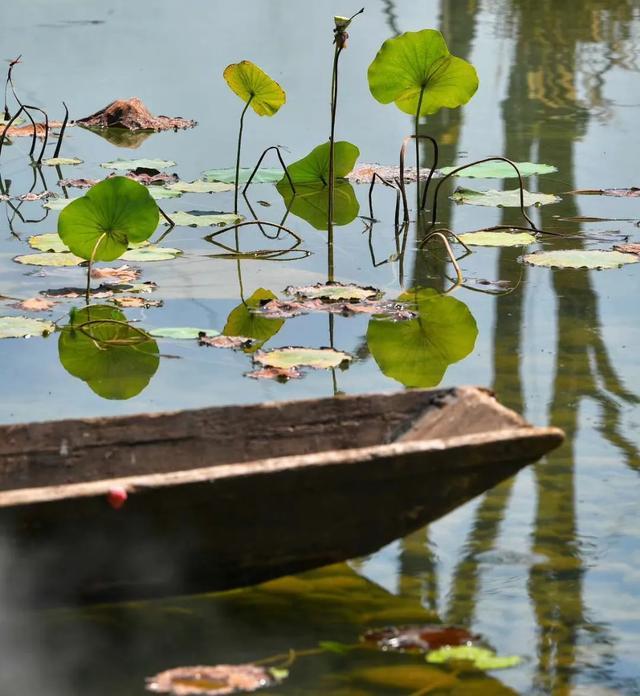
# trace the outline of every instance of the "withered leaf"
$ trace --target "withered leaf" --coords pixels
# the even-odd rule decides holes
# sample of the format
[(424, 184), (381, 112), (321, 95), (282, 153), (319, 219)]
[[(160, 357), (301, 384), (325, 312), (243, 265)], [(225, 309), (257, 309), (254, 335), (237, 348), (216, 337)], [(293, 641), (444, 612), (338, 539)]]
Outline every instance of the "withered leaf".
[[(374, 174), (376, 174), (387, 182), (392, 183), (400, 179), (400, 171), (398, 166), (388, 166), (376, 164), (359, 164), (346, 177), (354, 183), (370, 183)], [(405, 183), (412, 183), (417, 181), (417, 175), (415, 167), (406, 167), (404, 171), (404, 177)], [(421, 169), (421, 179), (426, 179), (429, 172), (429, 168)]]
[(257, 369), (247, 373), (245, 376), (255, 379), (274, 379), (278, 381), (285, 382), (291, 379), (297, 379), (302, 378), (303, 374), (295, 367), (286, 368), (270, 367), (264, 367), (266, 368)]
[(85, 127), (104, 128), (118, 127), (133, 131), (138, 130), (151, 130), (155, 131), (172, 130), (191, 128), (195, 126), (197, 122), (179, 117), (155, 116), (151, 113), (139, 98), (135, 97), (127, 100), (115, 100), (102, 109), (86, 117), (76, 120), (77, 124)]
[(203, 333), (198, 338), (199, 345), (220, 348), (242, 349), (250, 347), (254, 343), (254, 339), (243, 336), (229, 336), (223, 335), (211, 336), (207, 336)]
[(287, 294), (308, 299), (318, 299), (328, 302), (357, 301), (376, 298), (383, 294), (380, 290), (371, 286), (361, 286), (354, 284), (348, 284), (337, 282), (329, 282), (327, 283), (318, 283), (314, 285), (304, 286), (289, 286), (284, 290)]
[[(4, 135), (7, 137), (33, 137), (34, 126), (30, 123), (18, 126), (11, 126)], [(44, 138), (46, 131), (46, 127), (44, 123), (36, 123), (35, 125), (36, 137), (40, 138)], [(50, 130), (62, 127), (62, 122), (58, 121), (49, 121), (48, 128)]]
[(146, 680), (146, 689), (156, 693), (165, 693), (177, 696), (219, 696), (241, 692), (252, 692), (262, 688), (274, 685), (285, 675), (261, 666), (250, 664), (180, 667), (162, 672)]
[(362, 642), (374, 645), (382, 650), (414, 652), (426, 652), (446, 646), (455, 646), (471, 644), (480, 639), (478, 635), (473, 634), (467, 629), (463, 627), (434, 624), (421, 625), (394, 626), (366, 631), (361, 637)]
[(48, 191), (44, 191), (40, 193), (27, 192), (29, 193), (22, 194), (16, 197), (18, 200), (26, 202), (33, 201), (45, 200), (52, 196), (55, 197), (56, 195), (55, 193)]
[(640, 243), (631, 243), (627, 244), (614, 245), (614, 250), (625, 253), (630, 253), (640, 255)]
[(14, 307), (26, 311), (49, 311), (56, 303), (46, 299), (34, 297), (36, 298), (30, 298), (12, 305)]
[(132, 282), (139, 278), (141, 274), (141, 269), (135, 267), (131, 267), (127, 265), (123, 265), (117, 268), (110, 267), (104, 268), (93, 268), (91, 271), (91, 278), (103, 279), (107, 282)]
[(144, 308), (161, 307), (164, 303), (160, 300), (155, 300), (137, 296), (138, 297), (126, 296), (114, 296), (111, 301), (119, 307), (128, 308)]
[(58, 183), (59, 186), (64, 187), (78, 188), (82, 189), (85, 188), (89, 188), (100, 182), (100, 180), (96, 179), (81, 178), (75, 179), (65, 178), (67, 179), (61, 179)]

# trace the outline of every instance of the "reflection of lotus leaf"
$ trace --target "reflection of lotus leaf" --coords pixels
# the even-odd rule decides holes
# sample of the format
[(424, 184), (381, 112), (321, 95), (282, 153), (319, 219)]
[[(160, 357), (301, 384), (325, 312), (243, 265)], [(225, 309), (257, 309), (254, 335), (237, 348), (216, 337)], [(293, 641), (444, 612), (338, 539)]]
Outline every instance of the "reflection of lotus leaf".
[(149, 238), (158, 226), (159, 212), (157, 205), (145, 186), (125, 177), (116, 177), (107, 179), (95, 185), (83, 196), (75, 200), (61, 211), (58, 221), (58, 232), (62, 240), (74, 254), (88, 260), (92, 258), (98, 261), (112, 261), (125, 252), (130, 242), (142, 242)]
[[(282, 180), (276, 186), (283, 199), (288, 210), (294, 215), (304, 220), (318, 230), (326, 230), (328, 226), (328, 187), (321, 183), (309, 184), (295, 184), (295, 196), (286, 180)], [(334, 188), (334, 208), (333, 223), (338, 226), (349, 224), (357, 217), (359, 210), (359, 204), (352, 185), (346, 181), (337, 181)]]
[(373, 318), (368, 325), (367, 341), (370, 352), (383, 373), (409, 387), (435, 387), (442, 379), (449, 365), (465, 358), (473, 349), (478, 332), (475, 319), (465, 304), (455, 298), (441, 295), (429, 287), (405, 292), (397, 298), (399, 302), (414, 303), (419, 316), (412, 320), (395, 322)]
[[(128, 399), (138, 395), (147, 385), (159, 367), (158, 347), (156, 342), (146, 333), (127, 324), (123, 313), (109, 306), (89, 306), (72, 313), (69, 325), (62, 330), (58, 345), (60, 361), (65, 369), (72, 375), (86, 382), (95, 393), (106, 399)], [(98, 322), (79, 328), (83, 323)]]
[(421, 102), (420, 115), (434, 114), (442, 107), (455, 108), (469, 101), (478, 88), (478, 78), (474, 67), (466, 61), (450, 54), (442, 34), (436, 30), (426, 29), (418, 32), (408, 32), (384, 42), (368, 71), (369, 87), (374, 98), (384, 104), (392, 102), (403, 112), (415, 115), (419, 104), (421, 91), (425, 90)]
[(276, 299), (276, 295), (270, 290), (259, 288), (245, 301), (232, 310), (222, 331), (223, 335), (230, 336), (240, 336), (254, 339), (254, 343), (244, 349), (244, 351), (250, 353), (254, 352), (279, 331), (285, 320), (267, 318), (253, 311), (260, 308), (267, 301)]
[(89, 127), (79, 124), (85, 129), (101, 137), (110, 143), (118, 147), (122, 147), (130, 149), (136, 149), (151, 135), (156, 131), (142, 130), (130, 131), (124, 128), (114, 127), (103, 128), (95, 127)]
[(239, 63), (229, 65), (224, 71), (223, 76), (230, 88), (246, 103), (251, 99), (251, 106), (256, 113), (261, 116), (273, 116), (286, 101), (286, 94), (279, 84), (252, 62), (245, 60)]

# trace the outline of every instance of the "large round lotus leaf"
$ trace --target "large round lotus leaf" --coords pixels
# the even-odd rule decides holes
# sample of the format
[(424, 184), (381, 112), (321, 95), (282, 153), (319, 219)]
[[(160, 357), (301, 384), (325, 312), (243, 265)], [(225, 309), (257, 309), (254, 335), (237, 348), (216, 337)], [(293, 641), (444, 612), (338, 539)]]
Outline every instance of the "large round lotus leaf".
[(540, 251), (525, 255), (521, 258), (527, 264), (546, 267), (596, 270), (617, 268), (625, 264), (636, 263), (640, 261), (640, 257), (635, 255), (616, 251), (598, 250), (568, 249), (570, 250), (546, 251)]
[(121, 260), (131, 262), (162, 261), (172, 260), (182, 253), (181, 249), (151, 245), (127, 250), (120, 258)]
[(279, 84), (252, 62), (245, 60), (239, 63), (229, 65), (224, 71), (223, 76), (229, 86), (245, 103), (251, 99), (251, 106), (256, 113), (261, 116), (273, 116), (286, 101), (286, 94)]
[(169, 168), (176, 165), (176, 162), (172, 161), (156, 159), (119, 159), (117, 160), (101, 163), (100, 166), (107, 169), (111, 169), (121, 171), (127, 171), (139, 168), (162, 170)]
[[(276, 187), (283, 198), (286, 207), (290, 213), (304, 220), (318, 230), (326, 230), (328, 226), (328, 199), (329, 188), (320, 182), (309, 184), (295, 184), (295, 195), (287, 181), (283, 180), (278, 183)], [(359, 203), (352, 185), (346, 181), (337, 181), (334, 188), (333, 224), (339, 226), (349, 224), (356, 218), (359, 212)]]
[(62, 240), (73, 253), (87, 260), (92, 258), (97, 261), (112, 261), (122, 255), (127, 249), (130, 242), (141, 242), (149, 238), (158, 226), (159, 212), (157, 205), (150, 195), (146, 187), (125, 177), (115, 177), (104, 180), (92, 187), (88, 192), (61, 211), (58, 221), (58, 232)]
[(0, 317), (0, 339), (7, 338), (18, 338), (47, 335), (55, 330), (55, 326), (52, 322), (19, 316), (11, 316), (7, 317)]
[[(294, 184), (314, 184), (321, 183), (326, 185), (329, 180), (330, 143), (326, 142), (315, 148), (306, 156), (290, 165), (287, 170)], [(346, 141), (339, 141), (334, 144), (334, 178), (344, 178), (350, 173), (354, 166), (360, 153), (356, 146)], [(285, 175), (281, 179), (281, 183), (289, 183)]]
[(269, 367), (283, 368), (302, 367), (309, 367), (317, 369), (324, 369), (335, 368), (352, 360), (352, 356), (347, 353), (330, 348), (322, 348), (286, 347), (257, 353), (254, 357), (254, 361)]
[(39, 251), (59, 253), (69, 251), (69, 249), (57, 233), (44, 233), (46, 234), (35, 235), (28, 238), (29, 246)]
[(367, 344), (372, 355), (383, 373), (408, 387), (429, 387), (437, 385), (442, 379), (449, 365), (462, 360), (473, 350), (478, 332), (475, 319), (465, 304), (455, 298), (441, 295), (429, 287), (405, 292), (397, 298), (399, 302), (414, 304), (419, 315), (414, 319), (398, 322), (376, 319), (370, 320), (367, 333)]
[(262, 316), (254, 311), (258, 309), (266, 302), (278, 298), (273, 292), (267, 289), (259, 288), (243, 303), (234, 308), (229, 315), (222, 332), (225, 336), (240, 336), (254, 339), (254, 343), (243, 350), (247, 352), (254, 352), (279, 331), (285, 321), (281, 319), (272, 319)]
[(194, 340), (198, 338), (202, 335), (209, 337), (213, 337), (219, 335), (218, 331), (210, 329), (203, 329), (191, 327), (162, 327), (149, 330), (148, 333), (152, 336), (158, 338), (162, 338), (178, 340)]
[(16, 256), (13, 260), (18, 263), (29, 265), (44, 266), (60, 267), (77, 266), (86, 260), (72, 253), (64, 252), (62, 253), (39, 253)]
[(183, 193), (213, 193), (224, 192), (234, 190), (235, 186), (230, 184), (214, 181), (209, 181), (198, 180), (191, 182), (179, 181), (167, 185), (166, 189)]
[[(514, 168), (506, 162), (498, 160), (494, 160), (473, 165), (459, 172), (455, 176), (471, 178), (517, 178), (517, 174)], [(514, 162), (520, 173), (523, 177), (552, 173), (558, 171), (555, 166), (544, 164), (539, 164), (528, 162)], [(444, 176), (448, 174), (464, 164), (464, 162), (457, 165), (442, 168), (438, 170), (440, 174)]]
[(369, 87), (374, 98), (384, 104), (394, 102), (403, 112), (416, 115), (421, 91), (424, 90), (420, 110), (421, 115), (436, 113), (441, 107), (455, 108), (469, 101), (478, 88), (478, 78), (475, 68), (468, 62), (450, 54), (442, 34), (437, 30), (426, 29), (418, 32), (408, 32), (384, 42), (368, 70)]
[(463, 646), (448, 646), (429, 652), (426, 658), (427, 662), (434, 664), (440, 664), (451, 661), (456, 662), (466, 662), (477, 669), (485, 671), (508, 668), (520, 665), (521, 659), (516, 656), (499, 656), (491, 650), (477, 646), (467, 645)]
[(500, 247), (521, 246), (535, 243), (536, 239), (534, 235), (526, 232), (510, 232), (480, 231), (478, 232), (465, 233), (458, 235), (458, 238), (467, 245), (486, 246)]
[[(496, 190), (478, 191), (471, 189), (459, 188), (449, 197), (455, 201), (461, 203), (480, 206), (497, 207), (520, 207), (520, 189), (506, 190)], [(532, 193), (523, 189), (524, 207), (534, 206), (538, 207), (544, 205), (556, 203), (562, 199), (554, 194)]]
[[(69, 325), (63, 328), (58, 343), (59, 357), (64, 368), (72, 375), (86, 382), (95, 393), (106, 399), (129, 399), (140, 393), (147, 385), (159, 366), (158, 344), (147, 334), (128, 325), (124, 314), (118, 310), (107, 306), (89, 306), (72, 313)], [(88, 322), (99, 322), (81, 327)]]
[(231, 213), (213, 213), (207, 214), (194, 211), (187, 212), (185, 211), (177, 211), (169, 214), (170, 219), (177, 226), (203, 227), (212, 226), (223, 226), (236, 224), (242, 221), (243, 217), (239, 215)]
[[(203, 178), (208, 181), (221, 182), (235, 185), (235, 168), (228, 168), (226, 169), (214, 169), (208, 170), (202, 173)], [(259, 168), (253, 178), (251, 183), (274, 183), (280, 180), (283, 175), (282, 169)], [(238, 182), (242, 184), (247, 182), (254, 169), (246, 168), (239, 169), (239, 177)]]

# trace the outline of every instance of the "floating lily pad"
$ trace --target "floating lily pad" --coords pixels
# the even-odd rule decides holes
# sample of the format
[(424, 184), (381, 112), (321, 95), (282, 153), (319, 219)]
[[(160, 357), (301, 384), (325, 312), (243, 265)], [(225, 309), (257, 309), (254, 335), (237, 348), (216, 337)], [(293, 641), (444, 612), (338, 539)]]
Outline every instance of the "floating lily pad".
[(147, 246), (128, 250), (118, 258), (125, 261), (134, 262), (168, 261), (176, 258), (183, 253), (180, 249), (151, 245)]
[(415, 116), (420, 103), (420, 115), (434, 114), (442, 107), (455, 108), (469, 101), (478, 88), (478, 78), (475, 68), (465, 60), (451, 55), (442, 34), (438, 30), (426, 29), (418, 32), (408, 32), (385, 41), (368, 69), (368, 78), (370, 90), (375, 99), (384, 104), (394, 102), (401, 111)]
[(555, 251), (540, 251), (525, 255), (521, 258), (527, 264), (544, 267), (600, 270), (617, 268), (625, 264), (638, 263), (640, 259), (637, 255), (617, 251), (603, 250), (568, 249)]
[(316, 369), (326, 369), (335, 368), (352, 361), (352, 356), (347, 353), (330, 348), (322, 348), (287, 347), (266, 351), (260, 351), (254, 355), (254, 361), (268, 367), (288, 368), (297, 367), (310, 367)]
[(110, 169), (120, 171), (126, 171), (140, 168), (162, 170), (167, 169), (176, 165), (176, 162), (167, 160), (155, 159), (143, 159), (119, 159), (112, 161), (101, 163), (100, 166), (106, 169)]
[(86, 260), (69, 252), (57, 253), (44, 253), (39, 253), (16, 256), (13, 260), (18, 263), (29, 265), (44, 266), (61, 267), (78, 266)]
[[(484, 162), (468, 167), (454, 176), (469, 178), (517, 178), (517, 174), (513, 167), (506, 162), (497, 160)], [(523, 177), (557, 172), (557, 168), (551, 165), (526, 162), (514, 162)], [(464, 164), (463, 162), (457, 165), (438, 169), (440, 174), (444, 176), (448, 174)]]
[(218, 331), (211, 329), (205, 329), (189, 327), (162, 327), (149, 330), (148, 333), (155, 338), (162, 338), (180, 340), (194, 340), (203, 335), (209, 337), (220, 335)]
[(263, 317), (255, 311), (265, 303), (276, 298), (275, 294), (267, 289), (259, 288), (245, 301), (241, 303), (230, 312), (222, 332), (225, 335), (247, 337), (254, 339), (251, 345), (246, 348), (246, 352), (254, 352), (279, 331), (284, 324), (284, 320)]
[(64, 368), (72, 375), (84, 381), (97, 394), (106, 399), (122, 400), (134, 397), (146, 387), (159, 367), (158, 344), (146, 333), (129, 325), (124, 314), (113, 307), (98, 305), (72, 311), (69, 324), (62, 330), (58, 345), (59, 357)]
[(85, 195), (77, 199), (60, 213), (58, 220), (58, 233), (63, 241), (73, 253), (87, 260), (110, 261), (116, 259), (126, 251), (130, 242), (141, 242), (147, 240), (158, 226), (159, 216), (158, 207), (151, 197), (146, 187), (125, 177), (108, 178), (92, 187)]
[(510, 232), (504, 231), (500, 232), (494, 231), (481, 231), (477, 232), (465, 233), (458, 235), (458, 238), (467, 245), (500, 247), (521, 246), (531, 244), (537, 242), (536, 237), (532, 234), (524, 232)]
[[(461, 203), (480, 206), (499, 207), (520, 207), (520, 193), (519, 189), (507, 190), (500, 191), (496, 190), (478, 191), (464, 188), (459, 188), (449, 197), (455, 201)], [(525, 207), (534, 206), (540, 206), (555, 203), (561, 200), (558, 196), (552, 194), (536, 193), (532, 193), (525, 190), (523, 191)]]
[(337, 301), (346, 301), (355, 302), (361, 300), (377, 298), (382, 295), (380, 290), (370, 286), (366, 287), (350, 284), (345, 284), (337, 283), (325, 284), (319, 283), (312, 286), (289, 286), (284, 290), (287, 294), (310, 299), (319, 299), (332, 302)]
[(426, 657), (427, 662), (434, 664), (442, 664), (450, 661), (471, 663), (474, 668), (484, 671), (503, 669), (517, 666), (521, 663), (521, 659), (516, 656), (499, 656), (491, 650), (474, 646), (447, 646), (431, 652)]
[(162, 200), (176, 198), (181, 197), (182, 193), (178, 191), (159, 186), (149, 186), (148, 190), (151, 196), (155, 200)]
[[(219, 182), (231, 184), (235, 184), (235, 168), (229, 168), (225, 169), (214, 169), (208, 170), (202, 173), (203, 178), (208, 181)], [(259, 168), (253, 178), (251, 183), (274, 183), (278, 181), (283, 177), (283, 173), (282, 169)], [(243, 184), (247, 182), (253, 170), (249, 168), (241, 168), (239, 171), (239, 184)]]
[(43, 336), (47, 335), (55, 330), (55, 326), (52, 322), (20, 316), (11, 316), (7, 317), (0, 317), (0, 339), (7, 338), (23, 338), (33, 336)]
[(69, 251), (69, 249), (57, 233), (44, 233), (46, 234), (35, 235), (28, 238), (29, 246), (39, 251), (59, 253)]
[(82, 164), (83, 160), (76, 158), (72, 158), (56, 157), (54, 158), (44, 159), (42, 164), (49, 166), (70, 166)]
[(420, 288), (403, 293), (397, 298), (399, 302), (410, 303), (417, 307), (418, 317), (405, 321), (395, 322), (386, 320), (372, 319), (369, 323), (366, 339), (370, 352), (383, 373), (408, 387), (435, 387), (442, 379), (449, 365), (462, 360), (473, 350), (478, 332), (474, 317), (464, 303), (452, 297), (441, 295), (431, 288)]
[[(294, 184), (327, 184), (329, 179), (330, 142), (326, 142), (316, 147), (306, 156), (290, 165), (287, 170)], [(354, 166), (360, 153), (356, 146), (346, 141), (339, 141), (334, 144), (334, 178), (344, 178), (350, 173)], [(281, 182), (288, 183), (287, 177), (282, 177)]]
[(168, 184), (166, 187), (167, 190), (183, 193), (216, 193), (234, 190), (235, 186), (230, 184), (216, 181), (212, 181), (196, 180), (197, 181), (190, 182), (180, 181)]
[(51, 198), (46, 201), (42, 206), (51, 210), (57, 211), (62, 210), (75, 200), (79, 200), (76, 198), (73, 199), (69, 198)]
[(231, 213), (200, 213), (197, 211), (177, 211), (169, 214), (169, 216), (176, 226), (202, 227), (215, 226), (223, 226), (236, 224), (240, 222), (244, 219), (242, 216)]
[(273, 116), (286, 101), (286, 95), (281, 86), (255, 64), (248, 60), (244, 60), (236, 64), (232, 64), (226, 67), (223, 74), (225, 80), (234, 93), (240, 97), (242, 101), (246, 103), (250, 101), (252, 110), (260, 116)]

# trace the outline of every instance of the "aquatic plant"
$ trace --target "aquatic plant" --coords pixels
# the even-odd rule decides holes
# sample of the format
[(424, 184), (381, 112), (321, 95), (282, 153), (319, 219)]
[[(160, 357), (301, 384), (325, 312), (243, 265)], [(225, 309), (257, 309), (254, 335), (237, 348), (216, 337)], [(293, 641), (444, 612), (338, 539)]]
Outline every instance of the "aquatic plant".
[(252, 62), (244, 60), (239, 63), (228, 65), (223, 72), (223, 76), (229, 86), (245, 103), (240, 118), (237, 145), (234, 206), (234, 213), (238, 213), (238, 196), (240, 163), (244, 117), (250, 105), (259, 116), (273, 116), (286, 101), (286, 93), (279, 84)]

